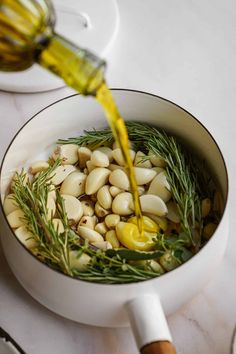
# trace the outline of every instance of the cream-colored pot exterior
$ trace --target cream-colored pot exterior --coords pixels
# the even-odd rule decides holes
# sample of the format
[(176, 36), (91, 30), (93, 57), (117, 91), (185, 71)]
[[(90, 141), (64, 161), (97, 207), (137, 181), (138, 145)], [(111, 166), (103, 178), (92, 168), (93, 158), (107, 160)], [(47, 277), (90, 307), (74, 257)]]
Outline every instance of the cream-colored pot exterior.
[[(199, 253), (186, 263), (178, 268), (158, 278), (142, 282), (125, 285), (104, 285), (85, 282), (71, 278), (49, 268), (34, 257), (19, 242), (10, 228), (3, 213), (1, 204), (1, 235), (4, 251), (10, 267), (21, 284), (31, 295), (46, 307), (65, 317), (79, 322), (93, 325), (115, 327), (129, 325), (127, 312), (124, 305), (129, 301), (135, 299), (150, 299), (149, 295), (157, 296), (161, 300), (165, 313), (169, 314), (188, 301), (201, 289), (215, 270), (221, 259), (225, 249), (228, 230), (228, 214), (226, 208), (223, 217), (213, 237)], [(19, 167), (23, 166), (39, 157), (42, 151), (47, 152), (52, 151), (53, 143), (59, 138), (75, 136), (82, 133), (84, 129), (101, 128), (107, 125), (101, 108), (94, 99), (75, 95), (59, 101), (43, 110), (30, 120), (18, 133), (7, 150), (2, 164), (1, 175), (1, 203), (13, 172)], [(222, 191), (226, 203), (228, 190), (227, 174), (223, 158), (214, 140), (204, 127), (186, 111), (172, 103), (159, 97), (137, 91), (121, 90), (114, 90), (113, 92), (121, 113), (125, 120), (133, 120), (142, 121), (165, 129), (181, 138), (207, 161)]]

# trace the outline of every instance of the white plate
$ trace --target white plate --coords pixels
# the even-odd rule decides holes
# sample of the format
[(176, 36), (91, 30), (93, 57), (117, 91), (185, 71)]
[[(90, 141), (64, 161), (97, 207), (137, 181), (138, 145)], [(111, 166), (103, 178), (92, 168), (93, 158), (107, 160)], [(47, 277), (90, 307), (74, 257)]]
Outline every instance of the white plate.
[[(80, 46), (89, 49), (99, 56), (103, 57), (106, 55), (115, 39), (118, 30), (119, 22), (119, 15), (116, 0), (54, 0), (53, 3), (56, 11), (57, 17), (56, 31)], [(51, 90), (64, 86), (64, 82), (35, 64), (33, 67), (23, 72), (15, 73), (0, 73), (0, 89), (13, 92), (37, 92)]]

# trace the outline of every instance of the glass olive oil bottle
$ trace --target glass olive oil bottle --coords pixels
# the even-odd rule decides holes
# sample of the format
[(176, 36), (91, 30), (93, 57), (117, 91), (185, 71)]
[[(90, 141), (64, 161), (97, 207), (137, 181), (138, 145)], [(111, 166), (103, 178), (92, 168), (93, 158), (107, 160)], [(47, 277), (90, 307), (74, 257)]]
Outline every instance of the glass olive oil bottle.
[(50, 0), (0, 0), (0, 70), (5, 71), (21, 71), (30, 67), (36, 63), (55, 74), (64, 80), (67, 85), (84, 95), (91, 95), (96, 96), (97, 101), (103, 106), (114, 136), (118, 143), (122, 151), (127, 171), (129, 177), (131, 190), (133, 194), (135, 212), (141, 236), (143, 231), (142, 216), (135, 176), (129, 150), (127, 131), (124, 122), (119, 113), (110, 91), (104, 81), (105, 62), (87, 50), (80, 48), (58, 34), (54, 32), (55, 22), (55, 13)]
[(0, 0), (0, 70), (5, 71), (19, 71), (24, 70), (32, 66), (35, 62), (62, 78), (66, 83), (77, 91), (85, 95), (94, 94), (103, 81), (105, 62), (88, 51), (80, 48), (76, 46), (68, 40), (55, 33), (54, 29), (55, 25), (55, 13), (50, 1), (46, 0)]

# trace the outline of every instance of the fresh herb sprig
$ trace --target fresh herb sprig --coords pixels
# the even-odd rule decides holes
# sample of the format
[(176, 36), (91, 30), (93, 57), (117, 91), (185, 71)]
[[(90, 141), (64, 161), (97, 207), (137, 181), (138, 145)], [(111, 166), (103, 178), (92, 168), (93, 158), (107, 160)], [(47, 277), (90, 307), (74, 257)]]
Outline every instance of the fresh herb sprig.
[(38, 245), (37, 249), (34, 251), (39, 258), (49, 264), (54, 268), (60, 268), (65, 274), (72, 275), (69, 262), (68, 251), (69, 236), (70, 230), (69, 225), (65, 211), (63, 199), (57, 193), (57, 207), (64, 227), (64, 231), (61, 235), (55, 228), (51, 219), (47, 205), (48, 197), (51, 187), (50, 181), (53, 175), (54, 169), (61, 163), (58, 159), (53, 166), (42, 172), (35, 178), (31, 181), (27, 179), (25, 172), (17, 173), (14, 179), (14, 184), (13, 188), (14, 198), (19, 207), (24, 212), (24, 218), (27, 228), (31, 233)]
[(156, 155), (164, 159), (167, 165), (166, 169), (167, 179), (170, 185), (172, 195), (177, 205), (180, 217), (182, 229), (184, 230), (189, 237), (196, 252), (199, 250), (201, 243), (201, 235), (199, 230), (201, 230), (201, 202), (197, 190), (197, 185), (196, 172), (190, 168), (190, 164), (186, 157), (190, 160), (190, 158), (180, 145), (176, 141), (172, 136), (168, 136), (165, 132), (159, 132), (156, 128), (151, 128), (153, 132), (146, 144), (146, 147)]
[(89, 131), (84, 131), (84, 135), (77, 137), (66, 139), (60, 139), (56, 142), (59, 144), (76, 144), (80, 146), (85, 146), (91, 148), (92, 150), (97, 148), (100, 146), (102, 146), (110, 144), (113, 140), (114, 139), (112, 133), (110, 129), (98, 130), (93, 129), (95, 130)]
[(99, 250), (95, 251), (89, 248), (85, 251), (92, 257), (91, 261), (88, 265), (86, 271), (81, 272), (81, 271), (74, 270), (76, 276), (77, 276), (82, 280), (110, 284), (128, 283), (140, 281), (153, 278), (158, 276), (161, 274), (151, 269), (147, 261), (145, 265), (140, 264), (132, 265), (128, 263), (118, 255), (110, 257), (103, 251)]
[[(59, 230), (55, 228), (50, 216), (47, 206), (48, 196), (52, 186), (50, 182), (56, 167), (61, 163), (58, 159), (50, 168), (40, 173), (32, 180), (28, 180), (25, 172), (17, 173), (14, 178), (13, 192), (15, 201), (24, 214), (24, 220), (27, 228), (38, 245), (33, 252), (39, 259), (55, 269), (59, 270), (68, 275), (92, 282), (109, 283), (129, 283), (139, 281), (158, 276), (159, 274), (153, 271), (151, 267), (139, 265), (135, 266), (128, 263), (118, 255), (109, 256), (104, 252), (91, 247), (87, 244), (81, 241), (79, 237), (71, 227), (65, 209), (63, 199), (58, 191), (56, 191), (56, 201), (57, 213), (63, 224), (64, 229), (64, 233), (59, 233)], [(72, 250), (78, 252), (78, 258), (84, 252), (88, 254), (91, 258), (91, 262), (87, 265), (86, 271), (80, 271), (71, 267), (69, 254)]]
[[(199, 194), (200, 189), (196, 175), (198, 175), (190, 156), (176, 140), (175, 138), (156, 128), (143, 123), (128, 121), (126, 123), (129, 139), (135, 144), (135, 148), (147, 152), (151, 151), (156, 155), (165, 160), (167, 166), (166, 169), (168, 181), (170, 185), (173, 198), (177, 203), (181, 221), (181, 226), (188, 236), (196, 253), (201, 245), (201, 233), (202, 229), (201, 220), (201, 206)], [(102, 130), (85, 131), (83, 136), (76, 138), (70, 138), (66, 140), (57, 141), (62, 144), (69, 143), (92, 146), (98, 144), (111, 143), (113, 139), (110, 128)], [(151, 157), (147, 155), (147, 160)]]
[[(27, 227), (39, 245), (33, 252), (44, 262), (53, 268), (58, 269), (68, 275), (92, 282), (105, 283), (130, 283), (155, 277), (161, 274), (152, 269), (148, 260), (143, 263), (137, 262), (131, 263), (117, 253), (113, 255), (89, 246), (80, 239), (69, 223), (62, 198), (59, 192), (56, 193), (57, 214), (64, 226), (64, 233), (58, 233), (48, 215), (47, 200), (50, 189), (50, 181), (56, 168), (61, 162), (57, 161), (48, 169), (41, 173), (31, 181), (26, 181), (26, 175), (22, 172), (16, 176), (13, 190), (16, 202), (23, 212)], [(189, 250), (196, 252), (201, 245), (201, 227), (200, 188), (196, 176), (198, 172), (194, 167), (191, 158), (176, 141), (173, 137), (146, 124), (135, 122), (127, 122), (126, 124), (130, 140), (135, 144), (135, 149), (148, 153), (149, 151), (165, 160), (167, 177), (171, 188), (172, 195), (178, 206), (181, 220), (182, 238), (177, 237), (174, 241), (163, 234), (157, 235), (156, 241), (157, 249), (162, 255), (166, 252), (176, 259), (179, 265), (193, 255)], [(57, 141), (61, 144), (76, 144), (94, 149), (102, 145), (112, 145), (113, 137), (110, 129), (86, 131), (83, 136)], [(69, 254), (71, 250), (78, 252), (78, 258), (84, 252), (90, 255), (91, 259), (84, 272), (71, 267)], [(133, 252), (129, 257), (133, 258)]]

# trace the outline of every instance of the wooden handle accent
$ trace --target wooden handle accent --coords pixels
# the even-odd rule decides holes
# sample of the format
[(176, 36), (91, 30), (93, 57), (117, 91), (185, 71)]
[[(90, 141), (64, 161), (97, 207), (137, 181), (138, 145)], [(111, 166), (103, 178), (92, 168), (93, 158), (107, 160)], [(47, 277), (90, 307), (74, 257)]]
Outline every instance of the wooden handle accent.
[(159, 342), (155, 342), (145, 345), (142, 349), (141, 347), (140, 353), (143, 354), (177, 354), (175, 348), (171, 342), (167, 341), (157, 341)]

